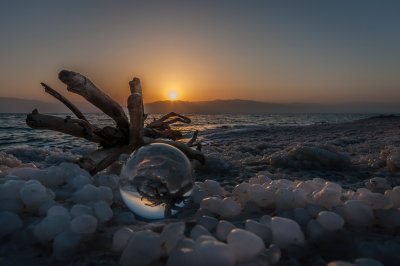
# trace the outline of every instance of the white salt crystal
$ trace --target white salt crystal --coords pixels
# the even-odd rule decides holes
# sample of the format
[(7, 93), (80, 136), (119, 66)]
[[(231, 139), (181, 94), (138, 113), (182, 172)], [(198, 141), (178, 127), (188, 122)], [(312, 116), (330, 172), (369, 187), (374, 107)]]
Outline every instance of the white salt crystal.
[(288, 210), (292, 209), (296, 207), (302, 207), (306, 206), (306, 202), (303, 194), (298, 190), (293, 190), (289, 188), (281, 188), (276, 191), (276, 209), (279, 211), (284, 210)]
[(82, 175), (77, 175), (79, 176), (75, 176), (69, 183), (72, 188), (76, 190), (76, 189), (80, 189), (82, 187), (87, 184), (91, 184), (91, 179), (89, 177)]
[(233, 224), (227, 221), (223, 220), (220, 220), (218, 224), (216, 230), (216, 236), (219, 240), (224, 241), (226, 241), (227, 237), (227, 236), (230, 232), (232, 230), (236, 228)]
[(314, 202), (328, 209), (330, 209), (334, 206), (339, 205), (341, 202), (340, 198), (341, 196), (341, 189), (340, 189), (332, 183), (328, 183), (330, 184), (325, 185), (321, 190), (313, 194)]
[(113, 194), (112, 190), (108, 187), (104, 186), (101, 186), (97, 188), (97, 200), (101, 200), (107, 202), (112, 203), (113, 198)]
[(379, 193), (365, 192), (363, 192), (358, 195), (357, 199), (366, 202), (373, 210), (382, 209), (390, 209), (393, 205), (393, 204), (392, 200), (388, 197)]
[(232, 192), (232, 194), (233, 198), (237, 200), (241, 203), (244, 204), (248, 201), (250, 200), (250, 196), (249, 192), (250, 188), (251, 187), (249, 183), (242, 183), (237, 185), (236, 185)]
[(27, 182), (25, 186), (20, 190), (20, 194), (22, 202), (29, 208), (32, 209), (38, 208), (47, 198), (46, 188), (42, 185), (39, 183), (31, 183)]
[(7, 211), (2, 211), (4, 212), (0, 212), (0, 238), (1, 238), (6, 235), (10, 234), (16, 231), (22, 227), (23, 223), (22, 221), (17, 214)]
[(100, 201), (93, 203), (93, 208), (95, 217), (98, 219), (99, 223), (103, 223), (109, 221), (113, 216), (113, 212), (108, 203), (104, 201)]
[(391, 189), (391, 186), (389, 182), (386, 178), (379, 177), (375, 177), (371, 179), (369, 179), (366, 183), (365, 181), (365, 186), (372, 192), (378, 193), (382, 193), (386, 191), (387, 190)]
[(134, 233), (130, 228), (126, 227), (122, 227), (114, 233), (112, 243), (112, 248), (114, 252), (121, 252), (124, 250), (128, 243), (130, 239), (133, 235)]
[(304, 234), (297, 223), (293, 220), (281, 217), (273, 217), (271, 220), (271, 227), (273, 238), (273, 243), (283, 248), (287, 247), (291, 245), (300, 245), (304, 244), (305, 238)]
[(264, 246), (263, 240), (255, 234), (245, 230), (241, 229), (234, 229), (227, 235), (227, 241), (228, 245), (232, 250), (235, 256), (237, 262), (241, 261), (245, 261), (252, 258), (256, 256), (263, 250)]
[(371, 258), (359, 258), (354, 261), (354, 262), (356, 266), (384, 266), (381, 262)]
[(34, 234), (35, 236), (38, 240), (43, 242), (52, 240), (59, 234), (67, 230), (70, 224), (70, 217), (66, 215), (58, 214), (57, 214), (50, 216), (46, 216), (40, 223), (35, 226), (34, 230)]
[(213, 213), (218, 213), (221, 202), (221, 199), (216, 197), (208, 197), (204, 199), (200, 202), (200, 208), (208, 210), (212, 212)]
[(373, 221), (374, 216), (371, 207), (364, 202), (359, 200), (349, 200), (345, 202), (343, 209), (343, 215), (346, 222), (352, 225), (358, 227), (356, 226), (366, 227), (371, 225)]
[(319, 213), (317, 218), (316, 220), (321, 226), (327, 230), (332, 230), (330, 231), (338, 230), (342, 228), (344, 224), (344, 219), (339, 215), (333, 212), (327, 211), (323, 211)]
[(224, 198), (219, 205), (219, 209), (217, 213), (223, 218), (229, 218), (234, 217), (240, 214), (241, 212), (241, 205), (237, 202), (231, 198)]
[(264, 242), (264, 243), (269, 244), (272, 242), (272, 232), (269, 226), (262, 224), (250, 219), (247, 219), (245, 223), (245, 229), (255, 234), (261, 238)]
[(163, 251), (161, 245), (160, 236), (156, 233), (149, 231), (141, 231), (135, 233), (130, 239), (120, 258), (120, 262), (122, 266), (135, 264), (133, 265), (150, 265), (155, 262), (163, 255)]
[(79, 234), (69, 231), (65, 231), (56, 236), (53, 243), (53, 256), (58, 259), (68, 259), (78, 251), (80, 240), (81, 238)]
[(87, 234), (95, 232), (97, 227), (97, 219), (91, 215), (84, 214), (74, 218), (71, 222), (70, 225), (70, 230), (73, 232), (81, 234)]
[(59, 166), (62, 170), (65, 181), (68, 183), (75, 177), (79, 175), (90, 177), (90, 174), (86, 171), (81, 168), (76, 164), (63, 162)]
[(231, 249), (224, 243), (217, 241), (203, 241), (196, 247), (195, 251), (197, 256), (196, 255), (198, 265), (217, 266), (233, 266), (235, 263), (235, 257)]
[(256, 203), (259, 206), (263, 208), (273, 208), (275, 204), (275, 194), (271, 191), (267, 190), (262, 186), (259, 184), (254, 184), (250, 186), (249, 191), (249, 195), (250, 199)]
[(180, 266), (197, 265), (197, 257), (195, 251), (192, 249), (186, 248), (182, 248), (176, 250), (172, 252), (168, 258), (166, 266)]
[(195, 240), (199, 237), (203, 235), (211, 235), (209, 231), (202, 226), (201, 225), (197, 225), (193, 227), (190, 233), (190, 237), (194, 240)]
[(53, 206), (49, 208), (47, 212), (47, 216), (60, 215), (64, 215), (69, 217), (70, 215), (68, 210), (64, 207), (57, 205), (55, 206)]
[(80, 204), (76, 204), (71, 208), (70, 212), (73, 219), (74, 218), (84, 214), (93, 215), (93, 211), (92, 208), (86, 205)]
[(13, 199), (15, 200), (20, 198), (20, 191), (24, 186), (26, 182), (22, 180), (9, 180), (2, 184), (0, 186), (0, 200), (5, 199)]
[(223, 196), (225, 193), (224, 189), (223, 189), (217, 181), (213, 180), (210, 180), (208, 179), (204, 181), (204, 190), (211, 196)]
[(385, 192), (385, 196), (389, 197), (392, 200), (393, 204), (393, 208), (400, 208), (400, 186), (397, 186), (392, 189), (393, 190), (388, 190)]
[(77, 191), (73, 194), (72, 198), (75, 203), (85, 203), (98, 200), (97, 199), (97, 187), (96, 187), (91, 184), (86, 184), (81, 189)]
[(179, 241), (180, 239), (184, 238), (185, 223), (183, 222), (174, 222), (176, 223), (171, 223), (165, 226), (164, 227), (161, 233), (160, 237), (161, 245), (165, 250), (168, 255), (171, 251), (172, 251)]
[(218, 224), (218, 220), (216, 218), (204, 215), (197, 219), (197, 224), (201, 225), (207, 229), (207, 230), (211, 232), (217, 225)]
[(44, 173), (43, 178), (40, 179), (46, 187), (54, 188), (59, 186), (65, 183), (64, 175), (62, 169), (58, 166), (49, 166), (51, 167), (47, 168), (45, 174)]

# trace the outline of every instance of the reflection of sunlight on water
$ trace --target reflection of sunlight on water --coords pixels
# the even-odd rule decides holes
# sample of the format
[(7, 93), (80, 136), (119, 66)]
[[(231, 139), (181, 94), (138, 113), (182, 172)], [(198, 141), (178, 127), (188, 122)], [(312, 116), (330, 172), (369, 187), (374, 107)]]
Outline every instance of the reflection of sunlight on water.
[[(138, 192), (133, 192), (120, 189), (121, 195), (124, 202), (131, 211), (140, 216), (149, 219), (159, 219), (164, 218), (165, 205), (161, 205), (155, 206), (154, 207), (146, 205), (146, 204), (150, 204), (150, 202), (143, 198), (143, 201), (142, 199)], [(172, 211), (172, 215), (176, 213), (176, 211)]]

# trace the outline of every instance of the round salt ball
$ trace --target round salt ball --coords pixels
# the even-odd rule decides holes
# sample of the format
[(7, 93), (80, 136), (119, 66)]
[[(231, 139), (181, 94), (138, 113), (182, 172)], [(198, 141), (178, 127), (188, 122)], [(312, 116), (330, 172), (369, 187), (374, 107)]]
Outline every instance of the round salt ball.
[(197, 257), (197, 261), (198, 265), (217, 266), (233, 266), (235, 263), (235, 257), (231, 249), (224, 243), (217, 241), (211, 241), (209, 240), (201, 242), (198, 246), (197, 245), (195, 250)]
[(97, 190), (97, 200), (101, 200), (107, 202), (112, 203), (113, 199), (113, 194), (112, 190), (108, 187), (104, 186), (99, 186)]
[(81, 237), (79, 234), (69, 231), (65, 231), (56, 236), (53, 243), (53, 257), (60, 260), (69, 258), (77, 252), (78, 250)]
[(104, 201), (100, 201), (93, 203), (93, 208), (95, 217), (98, 219), (99, 223), (103, 223), (109, 221), (113, 216), (113, 212), (108, 203)]
[(22, 187), (24, 187), (24, 186), (26, 182), (22, 180), (9, 180), (2, 184), (0, 186), (0, 200), (7, 199), (15, 199), (15, 200), (20, 198), (20, 193), (19, 193)]
[(70, 230), (73, 232), (81, 234), (87, 234), (95, 232), (97, 227), (97, 219), (91, 215), (84, 214), (74, 218), (71, 222), (70, 225)]
[(172, 252), (168, 258), (166, 266), (180, 266), (197, 265), (197, 258), (196, 254), (194, 250), (189, 248), (182, 248), (176, 250)]
[(275, 204), (275, 194), (271, 191), (265, 189), (264, 187), (259, 184), (254, 184), (248, 189), (250, 190), (249, 195), (251, 200), (255, 202), (258, 206), (265, 208), (273, 208)]
[(39, 206), (38, 210), (38, 214), (41, 216), (45, 216), (46, 215), (48, 211), (51, 207), (56, 205), (56, 202), (53, 200), (48, 200), (44, 202)]
[(93, 215), (93, 211), (92, 208), (86, 205), (80, 204), (76, 204), (71, 208), (70, 212), (73, 219), (74, 218), (84, 214)]
[(388, 197), (379, 193), (365, 192), (363, 192), (358, 195), (357, 199), (366, 202), (373, 210), (384, 209), (390, 209), (393, 205), (393, 204), (392, 200)]
[(289, 188), (281, 188), (276, 191), (276, 207), (278, 211), (284, 210), (288, 210), (292, 209), (296, 207), (302, 207), (306, 206), (306, 202), (303, 194), (298, 190), (293, 190)]
[(96, 185), (101, 186), (106, 186), (113, 190), (118, 190), (119, 188), (119, 187), (118, 181), (119, 179), (117, 175), (112, 175), (100, 174), (95, 176), (96, 184)]
[(8, 211), (16, 213), (18, 213), (22, 212), (23, 208), (24, 207), (22, 202), (20, 200), (16, 199), (2, 199), (4, 200), (0, 200), (0, 211)]
[(271, 229), (267, 225), (259, 223), (253, 220), (249, 219), (245, 221), (245, 229), (255, 234), (261, 238), (264, 242), (264, 243), (269, 244), (272, 242), (272, 233)]
[(182, 249), (183, 248), (187, 248), (194, 249), (196, 244), (194, 240), (190, 238), (184, 237), (180, 239), (174, 248), (174, 250)]
[(209, 195), (205, 190), (200, 189), (200, 188), (195, 186), (192, 192), (191, 197), (192, 201), (197, 204), (198, 204), (204, 199), (210, 196)]
[(20, 196), (22, 201), (29, 209), (34, 208), (38, 208), (43, 202), (47, 200), (47, 195), (46, 188), (42, 185), (39, 183), (31, 183), (27, 182), (25, 186), (20, 190)]
[(317, 218), (316, 220), (324, 229), (332, 231), (338, 230), (342, 228), (344, 224), (344, 219), (339, 215), (333, 212), (327, 211), (323, 211), (319, 213)]
[(388, 190), (385, 192), (385, 196), (389, 197), (392, 200), (393, 204), (393, 208), (400, 208), (400, 186), (397, 186), (392, 189), (393, 190)]
[(357, 266), (384, 266), (380, 261), (370, 258), (359, 258), (355, 260), (354, 263)]
[(47, 212), (47, 216), (62, 215), (70, 217), (68, 216), (70, 216), (69, 212), (66, 208), (62, 206), (57, 205), (49, 208)]
[(197, 225), (193, 227), (190, 233), (190, 237), (194, 240), (195, 240), (199, 237), (203, 235), (209, 235), (211, 236), (210, 232), (207, 229), (200, 225)]
[(213, 180), (210, 180), (208, 179), (204, 181), (204, 190), (211, 196), (223, 196), (225, 193), (224, 189), (223, 189), (217, 181)]
[(227, 221), (223, 220), (220, 220), (218, 224), (216, 230), (216, 236), (219, 240), (224, 241), (226, 241), (227, 237), (227, 236), (230, 232), (231, 231), (236, 228), (233, 224)]
[(330, 209), (334, 206), (339, 205), (341, 202), (340, 198), (341, 196), (341, 187), (340, 189), (332, 183), (330, 183), (325, 186), (319, 191), (314, 194), (313, 195), (314, 202), (328, 209)]
[(197, 224), (204, 226), (207, 230), (211, 232), (216, 227), (218, 223), (218, 219), (205, 215), (203, 215), (197, 219)]
[(250, 193), (249, 193), (251, 185), (248, 183), (243, 183), (236, 185), (232, 192), (232, 196), (241, 203), (244, 204), (248, 201), (250, 200)]
[(252, 258), (256, 256), (263, 250), (264, 246), (263, 240), (258, 236), (248, 231), (241, 229), (234, 229), (227, 235), (227, 241), (228, 245), (232, 250), (235, 256), (237, 262), (245, 261)]
[(53, 188), (57, 187), (61, 185), (65, 182), (64, 176), (62, 170), (59, 166), (49, 166), (51, 167), (47, 168), (45, 173), (42, 179), (41, 179), (47, 187)]
[(237, 202), (231, 198), (224, 198), (221, 202), (219, 206), (219, 209), (217, 213), (223, 218), (230, 218), (238, 216), (241, 212), (241, 205)]
[(23, 224), (21, 220), (18, 215), (12, 212), (6, 211), (2, 211), (4, 212), (0, 212), (0, 238), (4, 236), (12, 233), (16, 231), (21, 228)]
[(161, 242), (159, 234), (149, 231), (141, 231), (135, 233), (130, 239), (120, 258), (120, 262), (122, 266), (135, 264), (136, 265), (150, 265), (155, 262), (163, 255), (163, 251), (161, 247)]
[(114, 252), (121, 252), (124, 250), (128, 243), (130, 239), (133, 235), (134, 233), (130, 228), (126, 227), (122, 227), (114, 233), (112, 243), (112, 248)]
[(72, 196), (73, 201), (76, 203), (85, 203), (98, 200), (97, 199), (97, 187), (96, 187), (91, 184), (86, 184), (79, 190), (75, 192)]
[(179, 241), (180, 239), (184, 238), (185, 223), (183, 222), (174, 222), (176, 223), (171, 223), (165, 226), (164, 227), (161, 233), (160, 238), (161, 244), (164, 248), (168, 255), (171, 251), (172, 251)]
[(214, 237), (210, 235), (203, 235), (199, 237), (198, 237), (195, 242), (195, 246), (196, 244), (197, 246), (201, 243), (205, 241), (216, 241), (218, 240)]
[(304, 244), (305, 240), (304, 234), (300, 228), (299, 224), (294, 221), (293, 220), (281, 217), (273, 217), (271, 220), (271, 227), (273, 238), (273, 243), (283, 248), (287, 247), (291, 245), (300, 245)]
[(367, 227), (371, 225), (373, 221), (374, 215), (373, 217), (373, 212), (370, 206), (366, 203), (362, 201), (358, 200), (350, 200), (346, 201), (343, 207), (343, 217), (347, 223), (357, 227), (359, 226), (362, 227)]
[(91, 179), (88, 177), (83, 175), (79, 175), (75, 177), (69, 182), (69, 184), (72, 188), (76, 190), (76, 189), (80, 189), (82, 187), (87, 184), (91, 184)]
[(379, 193), (383, 193), (387, 190), (391, 189), (391, 186), (389, 182), (386, 178), (379, 177), (375, 177), (371, 179), (369, 179), (366, 183), (365, 181), (365, 186), (372, 192)]
[(221, 202), (221, 199), (216, 197), (208, 197), (204, 199), (200, 202), (200, 208), (208, 210), (212, 212), (213, 213), (218, 213)]
[(48, 216), (43, 219), (40, 224), (41, 224), (41, 233), (40, 240), (52, 240), (59, 234), (65, 231), (69, 228), (70, 222), (70, 217), (66, 215), (51, 215), (53, 216)]

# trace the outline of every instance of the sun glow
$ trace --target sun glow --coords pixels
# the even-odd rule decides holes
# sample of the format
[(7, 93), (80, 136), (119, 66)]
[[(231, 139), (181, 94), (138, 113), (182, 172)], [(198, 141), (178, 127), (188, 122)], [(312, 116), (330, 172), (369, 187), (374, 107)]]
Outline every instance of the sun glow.
[(178, 94), (176, 93), (178, 92), (172, 91), (171, 90), (168, 94), (168, 96), (169, 100), (173, 100), (172, 101), (177, 99)]

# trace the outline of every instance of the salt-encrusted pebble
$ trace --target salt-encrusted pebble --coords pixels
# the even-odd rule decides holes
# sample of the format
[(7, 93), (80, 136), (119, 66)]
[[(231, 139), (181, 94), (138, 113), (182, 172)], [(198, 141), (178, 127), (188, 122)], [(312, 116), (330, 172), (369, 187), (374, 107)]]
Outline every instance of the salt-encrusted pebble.
[(221, 202), (219, 206), (219, 209), (217, 213), (223, 218), (231, 218), (237, 216), (241, 213), (241, 205), (237, 202), (231, 198), (224, 198)]
[(174, 248), (177, 244), (181, 238), (184, 238), (185, 223), (183, 222), (174, 222), (176, 223), (171, 223), (165, 226), (164, 227), (161, 233), (160, 238), (161, 244), (162, 246), (165, 250), (168, 255)]
[(312, 218), (316, 218), (320, 212), (325, 210), (325, 208), (319, 205), (315, 204), (310, 204), (305, 208)]
[(393, 208), (400, 208), (400, 186), (397, 186), (390, 190), (385, 191), (385, 196), (389, 197), (392, 200), (393, 204)]
[(379, 193), (383, 193), (387, 190), (391, 189), (391, 186), (389, 182), (386, 178), (379, 177), (375, 177), (371, 179), (369, 179), (366, 183), (365, 181), (365, 186), (372, 192)]
[(57, 203), (53, 200), (48, 200), (44, 202), (39, 206), (38, 210), (38, 214), (41, 216), (45, 216), (50, 208), (56, 205)]
[(39, 223), (41, 235), (39, 238), (41, 240), (46, 240), (44, 241), (52, 240), (59, 234), (65, 231), (69, 228), (70, 224), (70, 218), (68, 213), (68, 215), (60, 214), (54, 214), (50, 216), (48, 215)]
[(70, 230), (73, 232), (81, 234), (87, 234), (95, 232), (97, 227), (97, 219), (91, 215), (84, 214), (74, 218), (71, 222), (70, 226)]
[(93, 215), (93, 211), (92, 208), (86, 205), (80, 204), (75, 204), (71, 209), (70, 211), (72, 218), (78, 217), (79, 216), (85, 214)]
[(9, 180), (4, 183), (5, 184), (0, 184), (0, 200), (7, 199), (12, 199), (17, 200), (15, 199), (20, 199), (20, 191), (24, 186), (26, 182), (22, 180)]
[(324, 229), (334, 231), (334, 230), (338, 230), (342, 228), (344, 224), (344, 219), (339, 215), (333, 212), (327, 211), (323, 211), (319, 213), (317, 218), (316, 220)]
[(130, 228), (126, 227), (122, 227), (114, 233), (112, 243), (112, 247), (113, 251), (117, 252), (121, 252), (124, 250), (128, 243), (130, 238), (132, 237), (134, 233)]
[(85, 185), (87, 184), (91, 184), (91, 179), (88, 177), (83, 175), (79, 175), (75, 177), (69, 182), (69, 186), (74, 189), (79, 189)]
[(247, 219), (245, 223), (245, 229), (255, 234), (261, 238), (264, 242), (264, 243), (269, 244), (272, 242), (272, 232), (269, 226), (262, 224), (250, 219)]
[(203, 241), (196, 247), (195, 251), (198, 265), (217, 266), (233, 266), (235, 263), (235, 257), (231, 249), (224, 243), (215, 240), (213, 241)]
[(112, 190), (108, 187), (104, 186), (101, 186), (97, 188), (97, 200), (101, 200), (110, 203), (112, 203), (113, 199), (113, 194)]
[(242, 183), (237, 185), (236, 185), (232, 192), (232, 196), (241, 203), (243, 204), (250, 200), (250, 195), (249, 193), (251, 185), (248, 183)]
[(214, 180), (210, 180), (208, 179), (204, 181), (204, 190), (211, 196), (222, 196), (224, 195), (224, 191), (222, 187), (220, 186), (219, 182), (218, 182)]
[(180, 266), (197, 265), (197, 258), (196, 254), (194, 250), (189, 248), (183, 248), (172, 251), (167, 261), (167, 266)]
[(24, 206), (20, 199), (2, 199), (4, 200), (0, 200), (0, 211), (9, 211), (11, 212), (18, 213), (22, 212)]
[(163, 252), (161, 246), (160, 235), (156, 233), (149, 231), (141, 231), (135, 233), (130, 239), (120, 258), (120, 262), (122, 266), (128, 266), (133, 264), (136, 265), (150, 265), (158, 260), (162, 256)]
[(212, 212), (213, 213), (218, 213), (219, 209), (220, 209), (221, 199), (216, 197), (208, 197), (204, 199), (200, 202), (200, 208), (208, 210)]
[(207, 230), (211, 232), (217, 226), (218, 222), (218, 220), (216, 218), (204, 215), (203, 216), (197, 219), (197, 224), (201, 225), (207, 229)]
[(193, 227), (190, 233), (190, 237), (194, 240), (195, 240), (202, 235), (211, 235), (209, 231), (202, 226), (201, 225), (197, 225)]
[(112, 175), (100, 174), (95, 176), (96, 184), (96, 185), (101, 186), (106, 186), (113, 190), (115, 190), (119, 189), (118, 178), (118, 176), (116, 175)]
[(341, 202), (340, 198), (341, 196), (341, 187), (338, 187), (337, 184), (331, 183), (326, 184), (321, 190), (315, 193), (313, 193), (314, 202), (328, 209), (330, 209), (334, 206), (339, 205)]
[(4, 236), (12, 233), (16, 231), (21, 228), (23, 224), (22, 221), (17, 214), (7, 211), (2, 211), (4, 212), (0, 212), (0, 238)]
[(205, 241), (216, 241), (218, 240), (214, 237), (210, 235), (203, 235), (199, 236), (196, 240), (195, 243), (197, 246), (201, 243)]
[(65, 231), (56, 236), (53, 243), (53, 256), (58, 259), (64, 259), (69, 258), (77, 252), (81, 238), (79, 234), (69, 231)]
[(72, 196), (73, 201), (76, 203), (85, 203), (98, 200), (97, 199), (97, 187), (91, 184), (87, 184), (82, 187), (82, 188), (75, 192)]
[(262, 185), (258, 184), (254, 184), (250, 186), (249, 191), (249, 196), (251, 200), (255, 202), (258, 206), (265, 208), (270, 208), (274, 207), (275, 203), (275, 194), (271, 191), (265, 189)]
[(179, 240), (174, 248), (175, 250), (185, 248), (195, 249), (194, 248), (196, 244), (194, 240), (190, 238), (184, 237)]
[(305, 238), (304, 234), (297, 223), (293, 220), (281, 217), (273, 217), (271, 221), (271, 227), (273, 238), (273, 243), (283, 248), (287, 247), (291, 245), (300, 245), (304, 244)]
[(47, 200), (47, 196), (46, 189), (44, 186), (37, 182), (33, 182), (29, 183), (29, 180), (24, 187), (20, 189), (20, 196), (23, 203), (29, 208), (38, 208), (41, 204), (42, 203)]
[(264, 244), (262, 239), (253, 233), (242, 229), (234, 229), (227, 235), (227, 244), (232, 250), (235, 256), (237, 262), (244, 261), (252, 258), (256, 256), (261, 252), (264, 247)]
[(108, 221), (112, 218), (113, 214), (113, 212), (108, 203), (104, 201), (99, 201), (94, 203), (93, 204), (93, 209), (95, 217), (98, 219), (99, 223), (103, 223)]
[(70, 214), (69, 212), (65, 207), (57, 205), (56, 205), (51, 207), (50, 207), (47, 212), (47, 216), (60, 215), (68, 216), (69, 218)]
[(380, 261), (370, 258), (359, 258), (355, 260), (354, 263), (357, 266), (384, 266)]
[(236, 228), (233, 224), (227, 221), (223, 220), (220, 220), (218, 224), (216, 230), (216, 236), (219, 240), (224, 241), (226, 241), (227, 237), (227, 236), (230, 232), (232, 230)]
[(350, 200), (345, 202), (343, 209), (343, 215), (346, 222), (354, 226), (357, 226), (366, 227), (371, 225), (373, 221), (373, 214), (372, 210), (368, 204), (362, 201), (358, 200)]
[(366, 202), (373, 210), (382, 209), (390, 209), (393, 205), (393, 204), (392, 200), (388, 197), (379, 193), (365, 192), (363, 192), (358, 195), (357, 199)]

